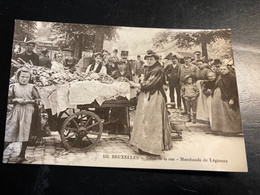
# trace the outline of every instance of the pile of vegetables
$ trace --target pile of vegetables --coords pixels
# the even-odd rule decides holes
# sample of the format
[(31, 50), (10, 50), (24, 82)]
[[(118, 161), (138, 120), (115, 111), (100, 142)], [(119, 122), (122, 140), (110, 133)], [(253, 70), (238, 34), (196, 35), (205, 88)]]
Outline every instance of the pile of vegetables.
[(32, 64), (24, 62), (21, 65), (18, 61), (12, 60), (12, 65), (18, 67), (26, 67), (31, 70), (32, 74), (32, 80), (35, 85), (39, 87), (54, 85), (59, 84), (63, 84), (69, 82), (79, 81), (92, 80), (96, 80), (101, 82), (102, 83), (111, 84), (115, 82), (115, 81), (120, 82), (128, 82), (128, 79), (121, 77), (116, 80), (114, 80), (111, 76), (101, 73), (90, 72), (88, 73), (78, 73), (76, 72), (72, 73), (68, 70), (65, 70), (65, 73), (59, 72), (53, 71), (55, 70), (50, 69), (40, 66), (35, 66)]

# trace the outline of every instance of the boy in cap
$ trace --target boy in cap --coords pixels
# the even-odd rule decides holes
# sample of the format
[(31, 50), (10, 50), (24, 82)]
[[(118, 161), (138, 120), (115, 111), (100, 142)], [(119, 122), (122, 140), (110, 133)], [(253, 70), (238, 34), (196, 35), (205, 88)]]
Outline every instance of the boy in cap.
[[(186, 76), (185, 77), (185, 86), (184, 84), (181, 88), (181, 97), (184, 99), (187, 111), (188, 117), (188, 121), (186, 122), (191, 122), (196, 123), (196, 112), (197, 102), (197, 98), (199, 94), (199, 91), (197, 87), (193, 82), (192, 76), (188, 75)], [(191, 110), (192, 108), (193, 116), (192, 121), (191, 118)]]
[[(185, 76), (188, 75), (193, 76), (191, 77), (196, 78), (196, 74), (198, 67), (193, 64), (192, 65), (191, 59), (192, 58), (187, 56), (185, 57), (184, 58), (185, 64), (181, 65), (179, 69), (180, 86), (182, 87), (185, 83)], [(185, 110), (182, 114), (186, 115), (187, 113), (187, 111), (185, 101), (183, 98), (184, 110)]]

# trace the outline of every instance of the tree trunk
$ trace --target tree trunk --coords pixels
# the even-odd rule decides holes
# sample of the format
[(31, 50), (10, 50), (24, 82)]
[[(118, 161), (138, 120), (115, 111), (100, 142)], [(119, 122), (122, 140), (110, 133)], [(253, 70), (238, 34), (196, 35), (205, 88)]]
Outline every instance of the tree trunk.
[(98, 27), (96, 28), (95, 39), (95, 43), (94, 52), (100, 52), (103, 48), (104, 38), (104, 34), (102, 28), (103, 27)]
[(207, 63), (208, 59), (208, 55), (207, 48), (207, 44), (203, 42), (201, 43), (202, 49), (202, 57), (204, 57), (204, 59)]
[(79, 35), (75, 35), (75, 39), (73, 53), (73, 57), (77, 57), (75, 58), (81, 59), (82, 55), (83, 43), (83, 35), (81, 34)]

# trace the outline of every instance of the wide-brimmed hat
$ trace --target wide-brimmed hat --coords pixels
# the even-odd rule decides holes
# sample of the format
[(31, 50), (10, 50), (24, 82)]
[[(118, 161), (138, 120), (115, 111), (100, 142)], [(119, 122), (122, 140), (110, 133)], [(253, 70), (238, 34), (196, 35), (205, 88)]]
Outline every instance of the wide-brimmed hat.
[(94, 55), (95, 59), (97, 56), (101, 56), (101, 58), (103, 58), (103, 54), (101, 52), (98, 52), (94, 53)]
[(144, 58), (145, 60), (149, 57), (153, 57), (157, 60), (159, 60), (159, 56), (153, 51), (152, 50), (148, 50), (147, 53)]

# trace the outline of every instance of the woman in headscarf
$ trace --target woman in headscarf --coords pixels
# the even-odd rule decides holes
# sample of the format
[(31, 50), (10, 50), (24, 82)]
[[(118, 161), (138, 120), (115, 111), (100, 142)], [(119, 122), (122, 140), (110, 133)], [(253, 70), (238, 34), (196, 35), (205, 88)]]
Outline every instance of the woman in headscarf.
[(145, 72), (145, 77), (143, 82), (139, 83), (130, 82), (131, 85), (140, 89), (141, 91), (138, 97), (138, 100), (134, 122), (132, 134), (131, 135), (130, 144), (138, 148), (140, 153), (147, 153), (155, 155), (162, 155), (164, 150), (170, 150), (172, 146), (171, 135), (171, 129), (168, 118), (166, 107), (166, 96), (162, 86), (165, 84), (165, 74), (161, 65), (158, 61), (159, 57), (156, 53), (149, 49), (144, 59), (147, 61), (147, 69)]
[(241, 133), (242, 133), (241, 120), (240, 111), (239, 107), (238, 96), (236, 80), (235, 75), (231, 73), (226, 65), (222, 65), (220, 68), (220, 74), (217, 79), (215, 85), (213, 92), (212, 101), (212, 124), (211, 129), (213, 134), (235, 135)]

